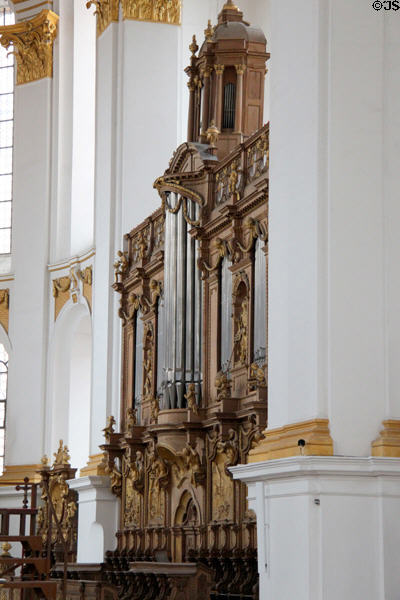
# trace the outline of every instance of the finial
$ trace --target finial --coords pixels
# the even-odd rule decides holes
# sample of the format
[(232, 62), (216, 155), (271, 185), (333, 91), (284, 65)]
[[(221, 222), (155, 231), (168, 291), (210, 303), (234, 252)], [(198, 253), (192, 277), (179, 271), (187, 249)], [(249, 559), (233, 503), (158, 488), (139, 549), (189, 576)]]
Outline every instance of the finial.
[(207, 43), (208, 42), (212, 41), (212, 39), (214, 32), (214, 28), (211, 23), (211, 20), (208, 20), (208, 25), (204, 32)]
[(49, 460), (46, 454), (41, 458), (41, 463), (44, 467), (47, 466), (48, 466)]
[(5, 557), (3, 558), (9, 557), (11, 556), (9, 552), (11, 550), (12, 546), (9, 542), (5, 542), (1, 544), (2, 552), (1, 557)]
[(189, 48), (192, 54), (192, 56), (194, 56), (199, 48), (197, 44), (196, 36), (194, 34), (192, 38), (192, 42), (189, 47)]
[(223, 7), (223, 10), (226, 9), (236, 10), (239, 11), (239, 9), (234, 3), (233, 5), (233, 0), (227, 0), (227, 1)]
[(54, 461), (53, 466), (64, 465), (69, 465), (70, 458), (69, 453), (68, 447), (65, 445), (63, 445), (63, 440), (59, 440), (59, 447), (56, 453), (53, 454), (54, 458)]
[(206, 132), (207, 140), (209, 144), (212, 149), (216, 148), (216, 143), (217, 143), (220, 132), (218, 128), (217, 128), (214, 120), (212, 120), (210, 126), (207, 130)]

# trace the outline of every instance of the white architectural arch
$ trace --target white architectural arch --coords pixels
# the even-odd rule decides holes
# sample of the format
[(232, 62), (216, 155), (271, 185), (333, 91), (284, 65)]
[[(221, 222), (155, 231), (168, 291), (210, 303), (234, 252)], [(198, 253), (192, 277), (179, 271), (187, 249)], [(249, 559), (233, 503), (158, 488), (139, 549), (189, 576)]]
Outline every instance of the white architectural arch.
[(50, 342), (49, 363), (49, 399), (46, 413), (47, 449), (48, 453), (54, 452), (61, 438), (67, 444), (71, 455), (71, 466), (81, 468), (86, 464), (89, 451), (89, 434), (90, 412), (92, 346), (92, 330), (91, 315), (87, 304), (84, 300), (75, 304), (71, 301), (64, 306), (55, 324)]

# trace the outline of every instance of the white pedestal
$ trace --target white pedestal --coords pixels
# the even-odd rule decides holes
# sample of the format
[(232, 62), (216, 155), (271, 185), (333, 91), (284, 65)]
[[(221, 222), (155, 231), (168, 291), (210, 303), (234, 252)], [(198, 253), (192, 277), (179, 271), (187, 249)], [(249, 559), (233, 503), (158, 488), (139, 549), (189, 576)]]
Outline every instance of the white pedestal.
[(248, 485), (249, 506), (257, 513), (257, 524), (260, 582), (260, 599), (301, 600), (398, 600), (400, 596), (400, 571), (398, 561), (398, 551), (400, 544), (400, 458), (359, 458), (335, 457), (297, 457), (236, 466), (230, 469), (235, 479), (239, 479)]
[(79, 507), (78, 526), (78, 542), (77, 563), (100, 563), (104, 561), (104, 555), (105, 551), (114, 549), (116, 542), (115, 533), (118, 528), (118, 499), (111, 493), (109, 477), (97, 476), (88, 476), (68, 481), (69, 487), (77, 491), (79, 496), (78, 503)]

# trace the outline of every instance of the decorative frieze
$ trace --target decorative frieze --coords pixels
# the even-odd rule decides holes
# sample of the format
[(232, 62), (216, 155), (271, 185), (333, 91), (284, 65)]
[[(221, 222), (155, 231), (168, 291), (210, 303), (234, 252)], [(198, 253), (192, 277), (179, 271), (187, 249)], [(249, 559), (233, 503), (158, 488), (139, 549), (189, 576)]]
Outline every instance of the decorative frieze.
[(11, 25), (0, 27), (0, 41), (1, 45), (15, 55), (17, 68), (17, 84), (23, 84), (38, 80), (47, 77), (52, 77), (53, 73), (53, 44), (57, 34), (57, 25), (59, 18), (55, 13), (49, 10), (43, 10), (41, 13), (30, 20)]
[(121, 0), (122, 6), (123, 18), (144, 21), (177, 25), (181, 25), (181, 0)]
[(124, 19), (153, 22), (158, 23), (177, 25), (181, 25), (181, 0), (89, 0), (86, 4), (87, 8), (95, 7), (95, 14), (97, 18), (97, 35), (100, 36), (111, 23), (119, 21), (119, 8), (121, 3), (122, 15)]

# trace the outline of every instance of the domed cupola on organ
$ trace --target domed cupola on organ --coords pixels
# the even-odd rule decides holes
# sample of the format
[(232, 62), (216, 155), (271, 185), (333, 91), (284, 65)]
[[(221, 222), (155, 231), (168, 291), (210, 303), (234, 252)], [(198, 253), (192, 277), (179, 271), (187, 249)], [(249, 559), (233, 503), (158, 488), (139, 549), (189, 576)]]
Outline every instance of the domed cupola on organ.
[(188, 126), (188, 140), (207, 143), (207, 130), (211, 127), (218, 129), (220, 133), (217, 146), (220, 159), (230, 152), (235, 146), (263, 126), (264, 82), (266, 71), (265, 65), (269, 55), (266, 51), (266, 39), (264, 33), (259, 28), (252, 26), (243, 19), (243, 12), (229, 0), (227, 1), (218, 17), (218, 24), (214, 28), (209, 21), (205, 34), (205, 41), (196, 57), (197, 45), (194, 39), (191, 46), (192, 56), (190, 65), (186, 70), (189, 80), (190, 100)]

